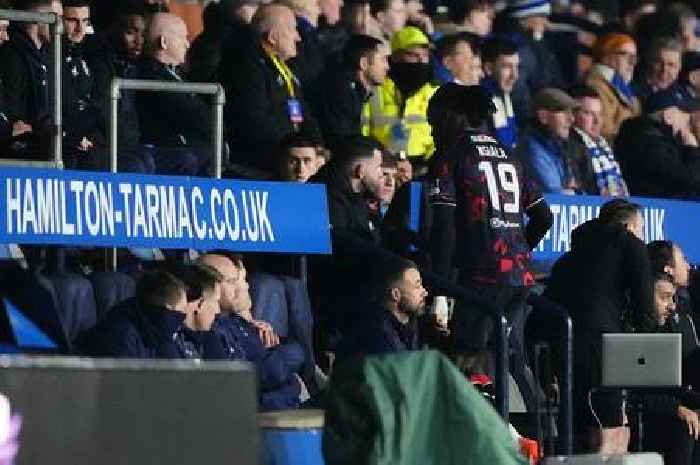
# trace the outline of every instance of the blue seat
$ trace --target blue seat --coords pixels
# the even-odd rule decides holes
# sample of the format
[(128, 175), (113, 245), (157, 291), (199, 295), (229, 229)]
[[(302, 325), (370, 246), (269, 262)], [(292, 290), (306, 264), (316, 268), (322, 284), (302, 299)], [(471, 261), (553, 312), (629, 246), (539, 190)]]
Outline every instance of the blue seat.
[(303, 282), (299, 279), (288, 276), (282, 276), (281, 279), (285, 287), (288, 309), (289, 338), (294, 340), (300, 344), (304, 350), (305, 358), (303, 370), (305, 380), (313, 376), (315, 368), (315, 362), (313, 342), (313, 316), (308, 291)]
[(254, 318), (268, 322), (279, 336), (286, 337), (289, 335), (289, 315), (285, 285), (281, 279), (274, 275), (266, 273), (251, 273), (248, 278), (253, 306), (252, 311)]
[(0, 260), (0, 293), (9, 299), (22, 311), (25, 316), (58, 345), (59, 351), (67, 353), (71, 351), (72, 345), (66, 331), (64, 323), (58, 308), (53, 284), (39, 274), (24, 270), (17, 262), (6, 260)]
[(295, 347), (296, 352), (299, 348), (301, 353), (296, 356), (286, 352), (285, 359), (289, 362), (299, 359), (300, 354), (303, 358), (299, 371), (307, 385), (314, 379), (315, 361), (313, 343), (313, 317), (308, 292), (303, 282), (299, 279), (284, 275), (274, 275), (266, 273), (250, 273), (249, 278), (253, 308), (253, 314), (256, 319), (263, 320), (271, 324), (277, 334), (284, 338)]
[(92, 272), (88, 278), (92, 285), (95, 297), (97, 320), (100, 321), (113, 306), (134, 296), (136, 287), (135, 279), (127, 274), (119, 272)]
[(96, 325), (97, 319), (96, 303), (92, 285), (88, 279), (76, 274), (65, 272), (53, 273), (44, 276), (51, 287), (58, 313), (71, 344), (77, 337), (81, 333), (91, 329)]

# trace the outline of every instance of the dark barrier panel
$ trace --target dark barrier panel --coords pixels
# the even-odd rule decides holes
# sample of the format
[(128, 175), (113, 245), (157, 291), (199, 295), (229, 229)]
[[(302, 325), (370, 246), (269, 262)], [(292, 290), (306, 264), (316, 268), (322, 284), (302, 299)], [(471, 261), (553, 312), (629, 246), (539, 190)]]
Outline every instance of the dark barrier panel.
[(68, 464), (73, 465), (170, 465), (219, 464), (252, 465), (258, 463), (258, 436), (256, 420), (256, 382), (254, 372), (249, 365), (241, 363), (199, 363), (187, 361), (142, 361), (53, 358), (1, 357), (0, 362), (0, 391), (10, 399), (13, 411), (23, 416), (18, 465)]

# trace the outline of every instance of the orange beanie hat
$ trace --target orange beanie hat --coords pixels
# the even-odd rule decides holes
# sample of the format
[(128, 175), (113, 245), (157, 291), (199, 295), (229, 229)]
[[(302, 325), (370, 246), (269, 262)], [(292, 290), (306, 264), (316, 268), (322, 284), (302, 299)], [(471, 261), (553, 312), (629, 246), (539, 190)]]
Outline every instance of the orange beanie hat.
[(628, 43), (635, 45), (635, 40), (629, 35), (622, 33), (608, 33), (598, 39), (595, 44), (593, 51), (595, 60), (599, 60), (606, 55), (618, 50), (619, 48)]

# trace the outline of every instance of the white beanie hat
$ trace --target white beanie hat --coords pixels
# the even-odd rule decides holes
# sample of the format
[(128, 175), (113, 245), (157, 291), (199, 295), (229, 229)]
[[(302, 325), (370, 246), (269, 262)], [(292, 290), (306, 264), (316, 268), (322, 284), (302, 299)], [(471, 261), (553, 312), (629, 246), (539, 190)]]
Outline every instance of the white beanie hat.
[(508, 7), (508, 11), (512, 17), (519, 18), (523, 18), (531, 16), (549, 16), (551, 13), (551, 0), (511, 0)]

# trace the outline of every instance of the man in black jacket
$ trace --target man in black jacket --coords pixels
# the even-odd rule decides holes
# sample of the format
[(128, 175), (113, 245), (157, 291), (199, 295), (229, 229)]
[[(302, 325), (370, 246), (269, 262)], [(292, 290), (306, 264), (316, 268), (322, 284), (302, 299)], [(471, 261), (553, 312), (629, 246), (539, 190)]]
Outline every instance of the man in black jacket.
[(334, 148), (345, 137), (362, 134), (362, 114), (364, 105), (376, 87), (382, 84), (386, 78), (389, 69), (388, 56), (389, 52), (385, 44), (373, 37), (362, 35), (355, 35), (350, 38), (343, 52), (343, 69), (339, 72), (334, 70), (326, 77), (319, 104), (321, 126), (325, 140), (330, 147)]
[[(3, 65), (0, 69), (0, 78), (2, 82), (3, 102), (9, 121), (22, 121), (32, 127), (35, 135), (47, 134), (50, 126), (49, 92), (48, 87), (49, 79), (47, 47), (51, 39), (48, 25), (33, 23), (13, 23), (9, 29), (10, 41), (0, 49), (0, 61)], [(61, 14), (61, 3), (48, 0), (21, 0), (13, 3), (16, 9), (34, 12)], [(48, 149), (47, 138), (39, 137), (31, 150), (38, 155), (46, 156)]]
[[(316, 329), (325, 336), (331, 338), (343, 330), (347, 318), (367, 296), (361, 292), (370, 283), (366, 272), (375, 259), (372, 250), (380, 241), (378, 226), (371, 221), (365, 195), (378, 195), (382, 181), (382, 156), (374, 140), (359, 135), (345, 140), (329, 163), (323, 166), (319, 172), (308, 181), (326, 184), (333, 248), (333, 255), (313, 257), (309, 285), (315, 316)], [(328, 341), (319, 340), (315, 348), (327, 347)]]
[(261, 6), (253, 17), (252, 26), (253, 32), (248, 44), (242, 37), (233, 63), (225, 57), (222, 63), (221, 75), (227, 98), (226, 111), (226, 124), (229, 136), (233, 162), (251, 166), (271, 173), (275, 171), (275, 150), (283, 138), (293, 132), (303, 132), (314, 135), (319, 133), (316, 121), (305, 101), (302, 89), (302, 84), (286, 63), (297, 54), (297, 44), (300, 40), (296, 27), (296, 19), (291, 9), (286, 6), (275, 3)]
[(688, 98), (680, 92), (671, 89), (654, 94), (647, 100), (646, 107), (648, 114), (624, 121), (615, 143), (615, 152), (619, 159), (623, 175), (632, 195), (655, 197), (699, 198), (700, 194), (700, 150), (698, 143), (697, 111), (700, 107), (697, 101)]
[[(677, 395), (665, 394), (644, 395), (644, 419), (645, 423), (644, 442), (644, 450), (655, 451), (663, 454), (665, 465), (692, 465), (698, 463), (698, 459), (694, 457), (698, 438), (700, 434), (700, 422), (697, 412), (691, 408), (697, 406), (697, 400), (691, 392)], [(654, 301), (659, 330), (665, 332), (677, 309), (674, 299), (676, 292), (673, 276), (663, 271), (655, 271), (653, 280), (654, 294)]]
[(376, 290), (374, 293), (375, 303), (362, 312), (362, 317), (354, 319), (340, 345), (336, 355), (339, 363), (346, 358), (361, 355), (373, 355), (410, 350), (418, 350), (422, 347), (419, 331), (418, 318), (425, 313), (425, 299), (428, 293), (423, 286), (420, 273), (412, 261), (399, 258), (385, 260), (378, 266), (375, 275), (374, 286)]
[[(132, 79), (136, 78), (137, 64), (142, 57), (145, 26), (144, 10), (126, 4), (119, 12), (107, 31), (103, 34), (94, 35), (86, 44), (86, 56), (95, 83), (93, 99), (105, 105), (109, 100), (109, 94), (112, 78)], [(117, 168), (119, 172), (134, 172), (151, 174), (155, 172), (155, 165), (151, 148), (141, 144), (141, 134), (135, 100), (135, 91), (122, 90), (118, 111), (118, 163)]]
[(653, 272), (666, 273), (672, 277), (675, 285), (675, 308), (673, 314), (666, 319), (664, 329), (668, 331), (682, 334), (684, 369), (683, 368), (684, 384), (697, 386), (700, 379), (700, 369), (698, 362), (700, 355), (700, 344), (692, 313), (692, 307), (688, 290), (689, 284), (689, 265), (681, 248), (676, 244), (667, 240), (656, 240), (647, 245)]
[(106, 115), (105, 101), (100, 101), (94, 97), (97, 83), (87, 60), (85, 49), (88, 29), (91, 25), (89, 0), (63, 0), (63, 22), (64, 28), (63, 51), (63, 74), (62, 89), (63, 95), (64, 153), (65, 163), (68, 168), (94, 170), (108, 170), (108, 162), (105, 114)]
[[(210, 110), (202, 97), (192, 94), (153, 92), (140, 92), (135, 95), (141, 130), (142, 143), (155, 145), (156, 172), (160, 174), (179, 174), (188, 175), (207, 174), (210, 164), (210, 152), (209, 148), (211, 128)], [(140, 65), (138, 72), (138, 78), (179, 82), (184, 82), (178, 67), (184, 63), (189, 44), (187, 40), (187, 29), (183, 20), (171, 13), (155, 13), (151, 19), (145, 38), (145, 58)]]
[[(0, 81), (0, 150), (3, 155), (9, 155), (15, 147), (14, 143), (16, 138), (24, 134), (31, 133), (33, 127), (22, 121), (13, 121), (10, 117), (3, 100), (3, 93), (1, 89), (2, 84)], [(9, 27), (9, 21), (5, 20), (0, 20), (0, 46), (4, 45), (9, 39), (8, 29)], [(11, 6), (8, 0), (0, 0), (0, 8), (10, 10)], [(12, 158), (17, 157), (13, 153)]]
[[(574, 335), (574, 405), (575, 431), (582, 436), (579, 443), (593, 448), (591, 441), (601, 440), (588, 435), (597, 433), (602, 429), (622, 427), (622, 402), (619, 392), (591, 393), (601, 384), (602, 333), (630, 331), (630, 327), (639, 333), (656, 331), (657, 321), (653, 303), (650, 261), (644, 244), (643, 221), (639, 206), (618, 198), (607, 203), (601, 209), (599, 218), (586, 222), (572, 232), (571, 250), (560, 258), (552, 269), (546, 296), (567, 309), (573, 321)], [(589, 394), (599, 418), (594, 418), (589, 407)]]

